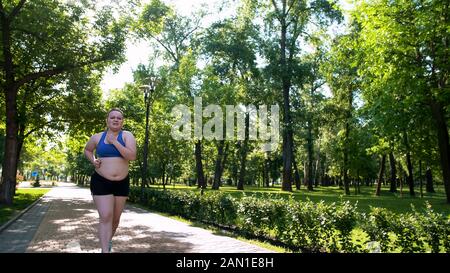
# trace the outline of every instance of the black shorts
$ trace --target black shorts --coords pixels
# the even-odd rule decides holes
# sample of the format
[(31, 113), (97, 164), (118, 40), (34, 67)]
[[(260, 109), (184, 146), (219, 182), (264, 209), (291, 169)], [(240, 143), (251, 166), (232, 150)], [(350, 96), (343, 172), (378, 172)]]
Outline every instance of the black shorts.
[(128, 174), (123, 180), (117, 181), (112, 181), (105, 178), (94, 171), (93, 175), (91, 176), (90, 185), (91, 195), (109, 195), (111, 194), (115, 196), (128, 196), (130, 189), (130, 182)]

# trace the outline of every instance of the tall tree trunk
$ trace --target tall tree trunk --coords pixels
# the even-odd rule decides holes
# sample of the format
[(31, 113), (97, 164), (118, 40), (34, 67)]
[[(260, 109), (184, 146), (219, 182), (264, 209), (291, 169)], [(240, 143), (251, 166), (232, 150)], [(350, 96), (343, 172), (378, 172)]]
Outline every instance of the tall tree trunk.
[(328, 186), (330, 185), (330, 180), (328, 175), (326, 174), (327, 172), (326, 155), (323, 155), (323, 157), (320, 162), (320, 177), (321, 185)]
[(165, 177), (166, 179), (166, 163), (163, 162), (162, 167), (162, 181), (163, 189), (165, 190), (166, 181)]
[(268, 151), (267, 154), (265, 161), (265, 165), (267, 174), (266, 187), (269, 188), (270, 186), (270, 176), (271, 164), (270, 155)]
[(314, 158), (313, 152), (314, 146), (313, 148), (312, 129), (311, 119), (308, 114), (307, 137), (307, 162), (308, 168), (307, 185), (307, 189), (310, 191), (314, 190), (313, 189), (314, 178), (313, 167), (313, 156)]
[(352, 116), (353, 102), (353, 93), (351, 87), (349, 87), (348, 94), (347, 108), (345, 127), (344, 151), (344, 167), (343, 174), (344, 184), (345, 194), (350, 196), (349, 181), (348, 175), (349, 165), (349, 158), (348, 160), (349, 153), (350, 131), (350, 124)]
[(15, 91), (11, 92), (8, 91), (6, 95), (7, 99), (6, 108), (6, 135), (4, 151), (4, 158), (2, 166), (2, 180), (0, 186), (0, 204), (12, 205), (13, 201), (13, 197), (15, 192), (16, 182), (17, 163), (18, 163), (17, 157), (18, 155), (19, 145), (17, 137), (18, 131), (18, 127), (16, 113), (16, 95), (17, 95)]
[(355, 195), (359, 194), (360, 193), (359, 182), (360, 181), (359, 174), (359, 169), (358, 169), (355, 181)]
[(422, 199), (423, 197), (423, 189), (422, 174), (422, 160), (419, 160), (419, 177), (420, 189), (420, 193)]
[(308, 179), (308, 170), (309, 170), (307, 161), (303, 161), (305, 162), (302, 164), (304, 164), (303, 169), (304, 167), (304, 176), (303, 185), (306, 186), (307, 186), (308, 182), (307, 183)]
[[(450, 148), (448, 128), (445, 108), (449, 105), (444, 105), (440, 100), (435, 98), (431, 89), (428, 89), (428, 100), (431, 107), (433, 117), (434, 117), (437, 133), (443, 181), (446, 194), (447, 203), (450, 203)], [(441, 68), (432, 66), (431, 73), (432, 85), (438, 89), (437, 92), (442, 94), (446, 92), (449, 72), (448, 68), (449, 58), (448, 50), (450, 41), (448, 35), (444, 35), (442, 40), (443, 46), (447, 51), (442, 57), (439, 62), (432, 62), (437, 64), (440, 63), (444, 65)], [(444, 16), (441, 16), (444, 25), (448, 25), (450, 17), (448, 16), (449, 6), (448, 4), (442, 7)], [(431, 48), (431, 58), (435, 60), (435, 51), (436, 45), (432, 41)], [(421, 56), (417, 53), (417, 57)]]
[(413, 173), (413, 169), (412, 165), (410, 152), (407, 152), (406, 155), (407, 166), (408, 170), (407, 181), (409, 187), (410, 193), (411, 196), (415, 196), (414, 185)]
[(217, 147), (218, 153), (217, 151), (217, 156), (215, 166), (214, 179), (212, 187), (212, 189), (216, 190), (219, 189), (220, 182), (221, 176), (221, 168), (223, 153), (224, 143), (225, 141), (224, 140), (220, 140)]
[(392, 151), (389, 153), (390, 171), (390, 192), (395, 193), (393, 192), (397, 192), (397, 184), (396, 186), (397, 181), (396, 166), (396, 162)]
[(398, 168), (399, 170), (399, 176), (400, 174), (399, 181), (400, 193), (400, 197), (404, 196), (403, 195), (403, 187), (405, 179), (405, 172), (400, 163), (399, 164)]
[(262, 173), (263, 178), (262, 176), (263, 181), (262, 186), (264, 187), (268, 187), (269, 181), (269, 174), (268, 170), (267, 161), (268, 160), (264, 159), (262, 169), (263, 175)]
[(195, 143), (195, 152), (196, 166), (197, 178), (198, 188), (206, 189), (206, 183), (203, 170), (202, 158), (201, 141), (199, 140), (198, 139)]
[(437, 126), (438, 139), (438, 143), (440, 156), (440, 160), (442, 171), (442, 175), (447, 199), (447, 203), (450, 203), (450, 150), (448, 129), (447, 122), (444, 113), (443, 107), (441, 103), (435, 101), (433, 98), (431, 102), (431, 107), (436, 126)]
[(406, 131), (404, 134), (404, 139), (406, 150), (406, 160), (408, 172), (407, 178), (407, 182), (409, 187), (410, 193), (411, 196), (415, 196), (414, 188), (413, 169), (412, 165), (411, 158), (409, 143)]
[(220, 171), (220, 177), (222, 177), (227, 160), (229, 149), (229, 142), (226, 142), (225, 147), (224, 154), (222, 160)]
[(294, 179), (297, 191), (298, 190), (300, 190), (301, 186), (300, 175), (298, 170), (296, 160), (294, 155), (293, 159), (294, 173)]
[(380, 166), (379, 173), (378, 177), (376, 190), (375, 194), (376, 196), (380, 196), (381, 190), (381, 185), (383, 178), (385, 170), (385, 168), (386, 154), (383, 154), (381, 159), (380, 162)]
[(317, 152), (317, 157), (318, 157), (316, 161), (314, 174), (313, 178), (314, 176), (314, 181), (315, 183), (314, 182), (315, 187), (318, 187), (320, 184), (321, 183), (320, 178), (321, 177), (320, 172), (320, 160), (319, 155)]
[(432, 171), (428, 164), (425, 175), (426, 177), (426, 192), (431, 193), (435, 193), (434, 187), (433, 184)]
[(286, 6), (286, 1), (283, 1), (282, 15), (280, 15), (281, 32), (280, 43), (280, 53), (281, 57), (280, 60), (282, 76), (281, 77), (282, 83), (284, 119), (283, 124), (283, 170), (282, 191), (292, 191), (292, 167), (293, 145), (293, 140), (292, 125), (290, 109), (290, 96), (291, 79), (289, 65), (286, 57), (287, 49), (286, 41), (287, 39)]
[[(2, 175), (0, 183), (0, 204), (12, 205), (16, 186), (17, 161), (18, 149), (18, 132), (19, 128), (17, 112), (17, 96), (18, 88), (15, 82), (11, 45), (10, 18), (7, 17), (5, 12), (3, 9), (0, 13), (0, 20), (2, 39), (2, 48), (3, 62), (1, 64), (4, 76), (4, 94), (6, 102), (5, 104), (6, 122), (6, 134), (4, 150), (4, 157), (2, 167)], [(24, 1), (21, 1), (22, 6)]]
[(241, 148), (241, 166), (240, 170), (239, 179), (237, 187), (238, 190), (244, 190), (244, 184), (246, 172), (246, 164), (248, 148), (248, 143), (249, 135), (248, 137), (249, 131), (249, 113), (246, 113), (245, 120), (245, 136), (243, 144)]
[(346, 195), (350, 195), (349, 183), (348, 172), (349, 167), (347, 166), (349, 165), (348, 161), (349, 150), (348, 146), (349, 136), (349, 123), (347, 120), (345, 127), (345, 136), (343, 156), (343, 180), (345, 193)]

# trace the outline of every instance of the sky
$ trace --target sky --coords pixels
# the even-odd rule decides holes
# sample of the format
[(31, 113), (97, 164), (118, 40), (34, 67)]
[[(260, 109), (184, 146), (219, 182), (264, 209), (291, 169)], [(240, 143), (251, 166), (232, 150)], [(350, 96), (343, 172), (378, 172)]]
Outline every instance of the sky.
[[(127, 43), (127, 48), (126, 53), (127, 61), (121, 65), (118, 72), (114, 73), (110, 70), (106, 72), (101, 83), (101, 88), (103, 92), (104, 96), (108, 96), (110, 89), (120, 89), (124, 87), (125, 83), (130, 83), (133, 81), (132, 72), (140, 63), (144, 64), (148, 64), (149, 57), (152, 53), (149, 41), (134, 42), (129, 40)], [(189, 15), (193, 10), (197, 9), (202, 5), (208, 6), (208, 10), (214, 10), (222, 0), (163, 0), (166, 4), (173, 5), (178, 13), (185, 15)], [(213, 17), (208, 17), (204, 20), (204, 24), (209, 24), (213, 20), (217, 20), (217, 14)], [(340, 0), (344, 7), (345, 8), (349, 6), (346, 2), (348, 0)], [(226, 17), (231, 11), (221, 13), (221, 17)]]

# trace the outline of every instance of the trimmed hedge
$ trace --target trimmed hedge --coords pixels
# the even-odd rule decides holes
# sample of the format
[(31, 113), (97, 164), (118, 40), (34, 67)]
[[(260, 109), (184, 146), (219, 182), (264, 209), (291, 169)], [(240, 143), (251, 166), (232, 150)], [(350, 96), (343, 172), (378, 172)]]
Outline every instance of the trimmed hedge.
[(425, 252), (450, 252), (450, 219), (441, 214), (434, 212), (429, 205), (422, 214), (413, 209), (411, 213), (401, 214), (396, 214), (384, 208), (372, 208), (369, 214), (356, 212), (356, 206), (347, 201), (336, 203), (326, 204), (322, 201), (318, 203), (307, 201), (286, 200), (272, 196), (266, 199), (257, 198), (243, 194), (243, 198), (235, 198), (228, 194), (220, 192), (208, 192), (202, 195), (193, 191), (165, 190), (146, 188), (144, 194), (143, 202), (140, 202), (140, 188), (131, 188), (129, 201), (139, 203), (153, 210), (181, 216), (185, 218), (232, 229), (237, 232), (259, 238), (264, 238), (295, 251), (310, 252), (406, 252), (410, 253)]

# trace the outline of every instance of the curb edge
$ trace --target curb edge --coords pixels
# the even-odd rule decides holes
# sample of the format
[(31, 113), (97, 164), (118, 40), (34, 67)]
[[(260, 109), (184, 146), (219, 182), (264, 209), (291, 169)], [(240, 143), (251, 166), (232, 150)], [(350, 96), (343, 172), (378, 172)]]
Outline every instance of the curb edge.
[(14, 222), (29, 210), (33, 207), (39, 202), (41, 201), (46, 194), (44, 194), (44, 195), (40, 197), (27, 207), (18, 213), (18, 214), (8, 221), (1, 226), (0, 227), (0, 233), (1, 233), (7, 228)]

